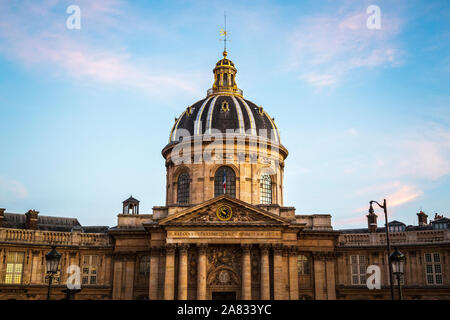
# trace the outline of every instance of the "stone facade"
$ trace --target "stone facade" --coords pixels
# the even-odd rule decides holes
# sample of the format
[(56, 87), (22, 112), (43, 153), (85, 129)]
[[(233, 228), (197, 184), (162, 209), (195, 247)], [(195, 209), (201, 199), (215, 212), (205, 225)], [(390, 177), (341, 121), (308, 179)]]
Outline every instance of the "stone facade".
[[(119, 214), (117, 226), (102, 233), (87, 233), (76, 230), (62, 232), (34, 229), (0, 228), (0, 299), (45, 299), (47, 292), (44, 256), (54, 244), (62, 255), (60, 279), (53, 285), (52, 299), (62, 299), (68, 275), (65, 271), (69, 265), (77, 265), (84, 269), (87, 257), (96, 257), (94, 282), (84, 282), (77, 299), (219, 299), (224, 297), (242, 299), (390, 299), (385, 234), (382, 229), (372, 233), (367, 229), (334, 231), (326, 225), (329, 216), (296, 216), (290, 219), (224, 195), (155, 220), (152, 215)], [(403, 281), (403, 294), (405, 299), (450, 299), (449, 273), (450, 229), (432, 229), (422, 226), (391, 233), (391, 242), (406, 255), (405, 275)], [(355, 256), (357, 268), (378, 265), (381, 270), (381, 290), (370, 290), (365, 286), (366, 273), (354, 270)], [(10, 253), (23, 253), (23, 259), (20, 283), (8, 283), (7, 276)], [(230, 206), (238, 218), (231, 221), (222, 221), (217, 218), (216, 209), (224, 205)], [(429, 273), (428, 265), (441, 271)]]
[[(295, 208), (284, 206), (283, 195), (284, 165), (289, 152), (280, 143), (279, 134), (273, 119), (260, 107), (243, 98), (243, 92), (236, 87), (235, 78), (237, 70), (224, 51), (224, 58), (218, 62), (214, 71), (215, 81), (206, 98), (189, 107), (175, 122), (168, 144), (162, 151), (166, 167), (166, 206), (155, 206), (151, 214), (140, 214), (139, 201), (131, 197), (123, 202), (123, 209), (114, 228), (81, 226), (76, 219), (40, 216), (38, 211), (31, 210), (24, 214), (7, 213), (5, 209), (0, 209), (0, 299), (46, 299), (45, 255), (54, 245), (62, 255), (59, 274), (52, 290), (52, 299), (62, 299), (68, 275), (67, 268), (72, 265), (80, 266), (82, 291), (76, 295), (76, 299), (107, 299), (124, 300), (143, 299), (190, 300), (199, 299), (288, 300), (311, 299), (324, 300), (347, 299), (389, 299), (384, 229), (377, 227), (377, 215), (369, 214), (368, 229), (334, 231), (329, 214), (296, 214)], [(405, 299), (450, 298), (450, 272), (449, 268), (450, 234), (448, 219), (439, 216), (428, 225), (425, 214), (419, 214), (419, 227), (407, 227), (392, 221), (392, 241), (407, 255), (404, 285)], [(365, 286), (367, 267), (373, 263), (381, 268), (382, 289), (370, 290)], [(267, 138), (263, 133), (267, 129), (272, 130), (274, 139)], [(215, 123), (223, 130), (215, 133), (211, 127)], [(230, 129), (234, 132), (229, 136), (222, 136), (222, 131)], [(181, 136), (183, 130), (192, 136)]]
[[(67, 269), (70, 265), (85, 267), (85, 257), (95, 256), (97, 260), (95, 267), (97, 274), (95, 284), (83, 285), (83, 289), (78, 298), (83, 299), (111, 299), (112, 259), (113, 250), (109, 234), (94, 233), (62, 232), (7, 228), (0, 228), (0, 299), (21, 299), (25, 300), (46, 299), (47, 295), (47, 286), (45, 256), (50, 250), (50, 245), (56, 245), (59, 253), (61, 253), (60, 272), (57, 280), (53, 281), (52, 297), (56, 299), (62, 299), (66, 295), (62, 292), (65, 288), (68, 276)], [(20, 262), (20, 280), (18, 284), (8, 280), (9, 269), (13, 264), (8, 259), (15, 253), (20, 253), (23, 258)]]

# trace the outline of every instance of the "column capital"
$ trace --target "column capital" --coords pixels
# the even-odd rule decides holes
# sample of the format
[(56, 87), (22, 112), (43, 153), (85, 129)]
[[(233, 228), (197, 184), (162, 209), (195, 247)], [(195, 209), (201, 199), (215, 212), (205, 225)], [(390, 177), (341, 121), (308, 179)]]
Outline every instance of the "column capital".
[(338, 255), (334, 252), (327, 252), (325, 255), (325, 260), (332, 261), (330, 260), (335, 260), (337, 256)]
[(268, 254), (270, 249), (270, 245), (268, 244), (261, 244), (259, 245), (261, 253), (264, 254)]
[(324, 259), (324, 253), (322, 252), (313, 252), (311, 253), (315, 261), (316, 260), (320, 260)]
[(171, 255), (175, 254), (176, 245), (172, 244), (167, 244), (165, 247), (166, 254)]
[(251, 254), (250, 253), (252, 246), (251, 244), (242, 244), (241, 247), (243, 251), (243, 253), (247, 254)]
[(112, 254), (113, 259), (116, 260), (122, 260), (124, 261), (129, 260), (133, 260), (136, 258), (136, 254), (131, 252), (116, 252)]
[(190, 246), (188, 245), (190, 244), (186, 244), (182, 243), (184, 244), (178, 244), (178, 249), (181, 254), (187, 254), (188, 251)]
[(287, 250), (289, 253), (289, 255), (298, 255), (298, 253), (299, 251), (297, 246), (289, 246), (288, 245)]
[(206, 244), (197, 244), (197, 247), (200, 254), (205, 254), (207, 253), (208, 245)]
[(281, 244), (273, 244), (272, 246), (275, 254), (281, 255), (283, 251), (283, 245)]
[(151, 255), (159, 255), (161, 250), (162, 250), (162, 246), (151, 246)]

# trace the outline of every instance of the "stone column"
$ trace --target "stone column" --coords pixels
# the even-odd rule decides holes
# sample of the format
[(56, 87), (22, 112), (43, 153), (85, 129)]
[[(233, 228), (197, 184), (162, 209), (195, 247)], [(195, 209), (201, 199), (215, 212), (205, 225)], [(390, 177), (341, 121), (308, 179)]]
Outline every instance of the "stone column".
[(318, 300), (324, 300), (326, 299), (325, 290), (325, 277), (324, 258), (324, 254), (319, 252), (315, 253), (313, 253), (314, 261), (314, 277), (315, 299)]
[(251, 300), (251, 259), (250, 255), (251, 249), (251, 245), (243, 245), (242, 248), (243, 251), (242, 254), (242, 300)]
[(174, 280), (175, 248), (173, 245), (167, 245), (165, 249), (166, 249), (165, 273), (164, 292), (164, 300), (174, 300), (174, 288), (175, 282)]
[(188, 271), (188, 251), (189, 245), (181, 245), (179, 248), (179, 269), (178, 290), (178, 300), (187, 300), (187, 293)]
[(298, 252), (296, 247), (293, 247), (289, 248), (289, 280), (290, 296), (290, 300), (298, 300), (299, 298), (298, 276), (298, 269), (297, 264)]
[(121, 298), (122, 287), (123, 269), (123, 258), (121, 255), (117, 254), (114, 256), (114, 260), (113, 289), (113, 294), (112, 299), (115, 300), (120, 300)]
[(265, 245), (260, 246), (261, 252), (261, 288), (260, 293), (261, 291), (261, 300), (270, 300), (270, 281), (269, 260), (269, 246)]
[(160, 249), (159, 247), (152, 247), (151, 251), (150, 264), (149, 286), (149, 299), (152, 300), (158, 300), (158, 272)]
[(275, 246), (274, 247), (274, 299), (277, 300), (282, 300), (284, 297), (284, 282), (282, 281), (283, 277), (283, 272), (282, 263), (283, 265), (282, 256), (283, 246), (281, 245), (277, 245)]
[(282, 299), (284, 300), (288, 300), (289, 298), (289, 262), (288, 247), (285, 246), (284, 248), (283, 246), (282, 261), (283, 288), (282, 295)]
[[(3, 249), (0, 248), (0, 283), (3, 283), (5, 278), (5, 275), (3, 273), (3, 258), (5, 253), (4, 253)], [(0, 214), (2, 209), (0, 207)], [(0, 226), (1, 228), (1, 224)]]
[(198, 262), (197, 283), (197, 300), (206, 300), (206, 261), (207, 245), (200, 245), (198, 248)]
[(335, 260), (336, 256), (333, 252), (329, 252), (326, 256), (325, 259), (326, 275), (327, 297), (328, 300), (335, 300), (336, 298), (336, 287), (335, 272), (336, 274), (335, 265)]
[(134, 254), (128, 254), (123, 258), (125, 258), (124, 265), (124, 284), (123, 286), (125, 290), (124, 291), (124, 296), (123, 298), (127, 300), (133, 300), (134, 286), (134, 276), (135, 264), (136, 258)]

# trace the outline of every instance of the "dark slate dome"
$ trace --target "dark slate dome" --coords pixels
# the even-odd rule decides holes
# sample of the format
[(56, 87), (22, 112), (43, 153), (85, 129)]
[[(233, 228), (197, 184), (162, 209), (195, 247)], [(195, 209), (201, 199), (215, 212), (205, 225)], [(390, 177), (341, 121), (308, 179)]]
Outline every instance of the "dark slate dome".
[(175, 118), (175, 123), (170, 134), (169, 143), (178, 142), (184, 137), (189, 135), (193, 137), (216, 132), (227, 133), (227, 130), (234, 130), (234, 133), (242, 135), (259, 136), (265, 137), (276, 142), (280, 143), (279, 133), (274, 121), (263, 109), (252, 102), (243, 98), (243, 92), (237, 87), (235, 79), (237, 71), (232, 61), (227, 58), (227, 52), (224, 50), (223, 57), (216, 65), (213, 71), (214, 75), (214, 82), (212, 88), (208, 90), (207, 97), (195, 103), (186, 109), (179, 118)]
[(186, 132), (179, 130), (184, 129), (188, 131), (191, 136), (195, 136), (214, 133), (213, 129), (226, 133), (228, 129), (233, 129), (236, 134), (261, 135), (270, 139), (271, 131), (273, 136), (272, 139), (279, 142), (279, 135), (278, 130), (274, 122), (262, 108), (255, 105), (254, 103), (239, 96), (231, 95), (222, 95), (218, 94), (209, 96), (195, 103), (186, 109), (180, 117), (176, 121), (172, 129), (170, 136), (170, 142), (177, 142), (181, 137), (186, 136)]

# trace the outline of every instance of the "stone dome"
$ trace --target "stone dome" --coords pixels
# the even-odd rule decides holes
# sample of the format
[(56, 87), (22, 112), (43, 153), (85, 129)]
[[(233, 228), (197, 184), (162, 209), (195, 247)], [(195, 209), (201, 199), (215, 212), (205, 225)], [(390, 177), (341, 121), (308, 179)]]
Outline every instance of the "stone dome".
[(207, 97), (197, 102), (190, 106), (176, 119), (173, 127), (170, 133), (169, 143), (175, 143), (188, 135), (193, 137), (202, 135), (213, 134), (218, 131), (222, 133), (230, 133), (230, 129), (236, 134), (249, 136), (264, 137), (277, 143), (280, 143), (280, 138), (278, 130), (273, 118), (268, 115), (263, 108), (258, 106), (252, 102), (243, 98), (243, 92), (237, 87), (235, 79), (237, 71), (232, 61), (227, 58), (227, 52), (224, 50), (223, 59), (218, 61), (213, 71), (214, 75), (214, 82), (212, 88), (207, 91)]

